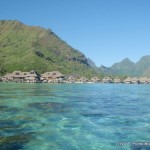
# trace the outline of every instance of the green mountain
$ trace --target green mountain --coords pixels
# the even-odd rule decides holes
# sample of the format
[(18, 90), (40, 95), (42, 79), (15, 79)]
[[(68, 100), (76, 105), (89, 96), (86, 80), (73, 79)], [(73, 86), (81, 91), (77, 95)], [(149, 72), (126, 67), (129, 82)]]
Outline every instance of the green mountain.
[(133, 76), (148, 76), (149, 78), (150, 74), (150, 55), (146, 55), (148, 56), (144, 56), (136, 63), (133, 62), (127, 58), (118, 63), (116, 63), (109, 68), (110, 69), (112, 69), (115, 73), (116, 71), (116, 74), (126, 75)]
[(23, 23), (17, 21), (7, 20), (1, 20), (0, 23), (0, 65), (1, 63), (0, 69), (0, 73), (2, 74), (16, 70), (24, 71), (35, 70), (40, 73), (42, 73), (46, 71), (50, 71), (57, 70), (64, 74), (68, 74), (73, 73), (90, 77), (96, 74), (95, 70), (88, 64), (88, 61), (84, 54), (68, 45), (68, 44), (59, 38), (52, 30), (39, 27), (31, 26), (24, 25)]
[(145, 55), (147, 56), (143, 56), (135, 65), (135, 70), (138, 75), (149, 76), (150, 76), (150, 55)]
[(131, 59), (126, 58), (125, 59), (118, 63), (116, 63), (109, 68), (113, 70), (116, 72), (116, 73), (124, 75), (128, 74), (131, 75), (135, 73), (134, 71), (135, 63), (130, 60)]
[(110, 75), (114, 76), (118, 74), (114, 71), (114, 70), (109, 67), (108, 67), (101, 65), (102, 66), (98, 67), (98, 70), (106, 75), (110, 76), (108, 75)]

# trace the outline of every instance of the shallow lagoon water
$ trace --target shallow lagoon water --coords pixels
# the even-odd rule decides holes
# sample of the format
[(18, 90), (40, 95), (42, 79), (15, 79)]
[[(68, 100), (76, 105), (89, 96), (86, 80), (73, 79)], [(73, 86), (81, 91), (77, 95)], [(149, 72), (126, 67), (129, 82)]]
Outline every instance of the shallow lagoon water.
[[(4, 83), (0, 83), (0, 150), (75, 150), (150, 150), (150, 89), (150, 85), (136, 85), (114, 84), (34, 84)], [(146, 141), (148, 145), (146, 145)]]

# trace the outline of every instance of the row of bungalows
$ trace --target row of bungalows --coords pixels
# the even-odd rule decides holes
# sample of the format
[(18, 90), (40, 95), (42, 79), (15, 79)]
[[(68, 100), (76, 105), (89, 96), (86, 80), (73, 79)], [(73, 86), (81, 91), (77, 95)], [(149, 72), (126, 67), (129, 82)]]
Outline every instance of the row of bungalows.
[(65, 76), (58, 71), (46, 72), (40, 75), (36, 72), (36, 71), (32, 70), (28, 72), (14, 71), (13, 73), (9, 73), (1, 77), (0, 81), (5, 82), (20, 82), (35, 83), (39, 82), (48, 83), (114, 83), (119, 84), (117, 83), (134, 84), (150, 84), (150, 78), (146, 77), (128, 77), (123, 81), (118, 77), (117, 77), (114, 79), (111, 78), (107, 76), (102, 79), (101, 79), (96, 76), (89, 79), (85, 77), (84, 76), (80, 77), (77, 75), (73, 75)]
[(29, 72), (14, 71), (13, 73), (7, 73), (5, 76), (1, 77), (1, 81), (6, 82), (23, 82), (34, 83), (39, 81), (39, 76), (40, 78), (39, 74), (38, 74), (33, 70)]
[(14, 71), (13, 73), (9, 73), (2, 77), (1, 80), (3, 82), (20, 82), (35, 83), (39, 82), (46, 83), (114, 83), (120, 83), (121, 81), (117, 76), (114, 80), (114, 81), (109, 77), (104, 77), (102, 80), (96, 76), (91, 78), (90, 80), (84, 76), (80, 77), (77, 75), (65, 76), (58, 71), (46, 72), (40, 75), (38, 74), (33, 70), (29, 72)]
[(87, 78), (83, 76), (79, 78), (80, 77), (70, 76), (66, 79), (66, 83), (97, 83), (102, 81), (97, 77), (94, 77), (90, 80)]
[(66, 81), (66, 83), (121, 83), (121, 78), (120, 80), (117, 76), (113, 81), (110, 77), (104, 77), (102, 80), (96, 76), (91, 78), (90, 81), (88, 78), (84, 77), (78, 78), (78, 79), (73, 76), (69, 76)]
[(116, 83), (114, 84), (122, 83), (121, 79), (119, 77), (115, 77), (115, 79), (110, 78), (110, 77), (107, 76), (102, 79), (102, 83)]
[(36, 72), (33, 70), (29, 72), (14, 71), (13, 73), (9, 73), (2, 77), (1, 76), (1, 81), (4, 82), (20, 82), (35, 83), (40, 82), (55, 83), (59, 83), (63, 82), (63, 81), (65, 77), (64, 75), (63, 75), (59, 72), (58, 71), (46, 72), (40, 75)]
[(85, 77), (81, 77), (81, 78), (77, 80), (77, 84), (78, 82), (81, 83), (113, 83), (117, 84), (121, 83), (130, 84), (150, 84), (150, 78), (146, 77), (141, 77), (137, 78), (139, 77), (135, 77), (131, 78), (133, 77), (128, 77), (124, 80), (122, 80), (118, 77), (117, 77), (114, 79), (111, 78), (107, 76), (102, 79), (102, 80), (97, 77), (94, 77), (90, 80), (89, 80)]
[(124, 81), (124, 83), (129, 84), (150, 84), (150, 78), (146, 77), (138, 77), (140, 78), (136, 77), (131, 78), (133, 77), (127, 77)]

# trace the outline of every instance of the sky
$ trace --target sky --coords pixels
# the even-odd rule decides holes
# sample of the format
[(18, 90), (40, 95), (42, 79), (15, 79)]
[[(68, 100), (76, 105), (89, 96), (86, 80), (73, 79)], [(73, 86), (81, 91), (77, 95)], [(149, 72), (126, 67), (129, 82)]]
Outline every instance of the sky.
[(0, 20), (16, 20), (20, 21), (25, 24), (35, 26), (39, 26), (52, 29), (56, 34), (74, 48), (80, 51), (86, 55), (84, 56), (91, 58), (95, 62), (97, 66), (103, 65), (108, 67), (119, 61), (127, 57), (134, 62), (137, 62), (142, 56), (150, 54), (150, 0), (0, 0)]

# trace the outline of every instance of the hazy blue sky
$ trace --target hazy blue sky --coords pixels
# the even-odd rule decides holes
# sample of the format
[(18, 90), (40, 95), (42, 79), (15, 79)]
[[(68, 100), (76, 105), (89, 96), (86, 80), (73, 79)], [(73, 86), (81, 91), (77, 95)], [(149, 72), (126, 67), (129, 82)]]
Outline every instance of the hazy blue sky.
[(31, 25), (41, 26), (45, 28), (51, 28), (56, 34), (73, 47), (79, 50), (92, 59), (99, 66), (102, 64), (106, 66), (110, 66), (114, 63), (119, 61), (126, 57), (130, 58), (134, 62), (138, 61), (141, 56), (145, 55), (150, 54), (150, 0), (0, 0), (0, 19), (18, 20), (26, 24)]

